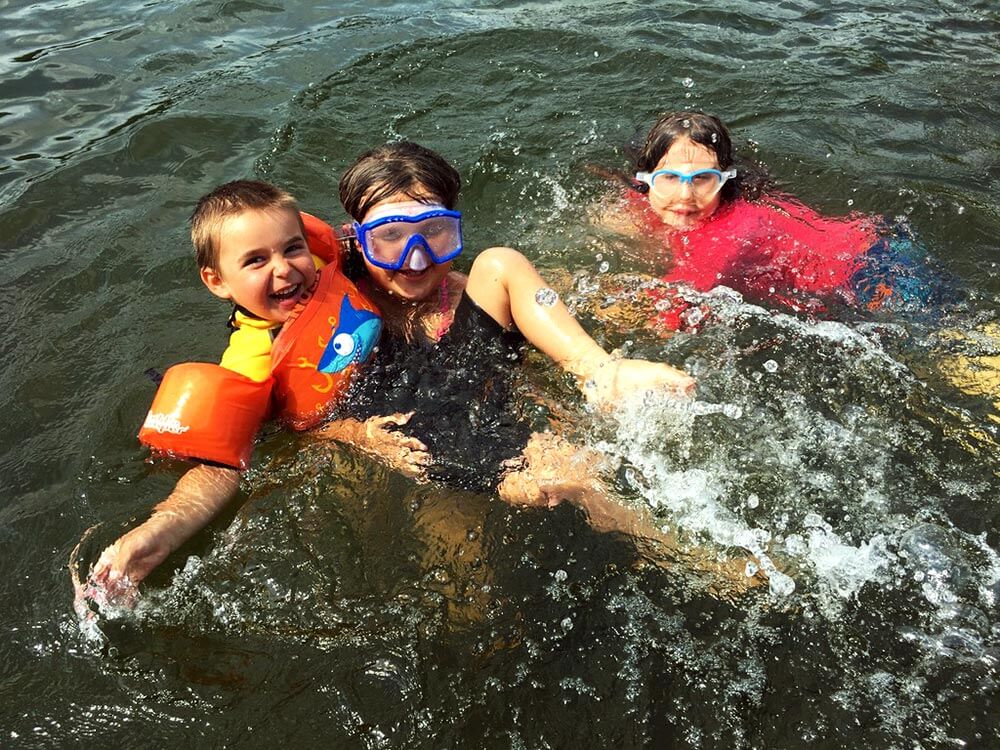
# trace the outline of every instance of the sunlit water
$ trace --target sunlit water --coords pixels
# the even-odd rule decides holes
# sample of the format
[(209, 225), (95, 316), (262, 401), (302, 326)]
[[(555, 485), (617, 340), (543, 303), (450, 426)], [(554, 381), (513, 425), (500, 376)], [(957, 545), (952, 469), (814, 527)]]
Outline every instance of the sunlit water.
[[(567, 747), (994, 747), (999, 741), (1000, 596), (998, 246), (998, 12), (988, 2), (734, 4), (722, 12), (697, 3), (330, 3), (0, 4), (0, 295), (5, 313), (0, 523), (4, 572), (0, 746), (102, 746)], [(684, 365), (700, 380), (694, 404), (634, 398), (612, 415), (593, 413), (536, 357), (526, 363), (526, 396), (564, 404), (573, 435), (607, 453), (622, 502), (649, 509), (693, 559), (757, 559), (771, 574), (770, 583), (732, 601), (719, 600), (684, 564), (660, 565), (653, 550), (591, 530), (573, 509), (519, 512), (492, 498), (410, 483), (353, 454), (276, 432), (264, 437), (239, 504), (172, 558), (148, 584), (135, 612), (111, 612), (82, 627), (73, 611), (66, 559), (86, 528), (99, 524), (81, 548), (87, 561), (169, 490), (179, 467), (148, 466), (133, 437), (153, 392), (144, 370), (220, 354), (226, 312), (199, 286), (183, 226), (195, 198), (220, 181), (250, 174), (283, 183), (315, 214), (337, 219), (336, 178), (360, 151), (398, 136), (417, 140), (445, 153), (461, 171), (469, 248), (511, 243), (548, 270), (602, 344)], [(661, 111), (683, 105), (718, 112), (732, 125), (741, 150), (768, 164), (783, 188), (828, 213), (864, 212), (906, 218), (967, 296), (955, 309), (892, 317), (845, 310), (816, 321), (760, 307), (723, 290), (690, 298), (712, 311), (698, 333), (670, 338), (603, 321), (601, 307), (636, 295), (616, 274), (657, 269), (645, 253), (584, 221), (608, 190), (585, 166), (625, 167), (624, 146)]]

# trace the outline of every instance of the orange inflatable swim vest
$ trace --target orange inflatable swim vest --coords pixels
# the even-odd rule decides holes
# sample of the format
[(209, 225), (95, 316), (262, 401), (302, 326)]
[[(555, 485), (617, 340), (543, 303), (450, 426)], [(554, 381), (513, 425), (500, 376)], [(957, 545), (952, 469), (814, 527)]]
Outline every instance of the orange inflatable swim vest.
[(258, 428), (267, 418), (275, 418), (294, 430), (307, 429), (321, 422), (344, 394), (357, 365), (367, 360), (378, 340), (382, 325), (376, 309), (339, 270), (339, 246), (330, 226), (306, 213), (302, 215), (310, 251), (330, 264), (318, 271), (316, 282), (300, 302), (271, 345), (271, 375), (261, 382), (212, 363), (185, 363), (168, 368), (139, 433), (139, 441), (156, 452), (243, 469), (247, 468)]

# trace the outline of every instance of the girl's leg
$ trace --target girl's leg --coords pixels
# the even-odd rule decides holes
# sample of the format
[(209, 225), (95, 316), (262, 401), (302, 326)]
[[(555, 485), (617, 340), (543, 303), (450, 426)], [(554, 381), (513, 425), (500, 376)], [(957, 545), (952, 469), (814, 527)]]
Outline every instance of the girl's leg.
[(767, 581), (762, 573), (746, 576), (747, 558), (735, 558), (720, 562), (709, 550), (698, 548), (681, 548), (673, 534), (664, 532), (646, 508), (625, 506), (611, 496), (600, 474), (607, 461), (597, 452), (581, 448), (552, 433), (534, 433), (520, 458), (520, 468), (507, 474), (497, 490), (501, 498), (512, 504), (552, 507), (566, 500), (585, 512), (591, 525), (599, 531), (624, 534), (644, 546), (654, 548), (654, 563), (660, 566), (674, 568), (680, 566), (704, 579), (706, 588), (717, 597), (730, 600)]

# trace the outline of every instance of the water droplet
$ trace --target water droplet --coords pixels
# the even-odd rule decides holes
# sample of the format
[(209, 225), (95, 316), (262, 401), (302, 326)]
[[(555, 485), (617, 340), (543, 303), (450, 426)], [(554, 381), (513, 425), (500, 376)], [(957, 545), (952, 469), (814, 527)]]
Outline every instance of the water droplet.
[(757, 508), (760, 503), (759, 497), (755, 494), (750, 494), (746, 500), (747, 507), (752, 508)]
[(768, 359), (763, 365), (763, 367), (767, 372), (774, 373), (778, 371), (779, 367), (778, 363), (772, 359)]
[[(692, 88), (696, 83), (689, 77), (685, 77), (681, 82), (685, 88)], [(690, 122), (685, 119), (684, 124), (685, 128), (690, 126)]]
[(759, 571), (759, 566), (752, 561), (747, 561), (744, 572), (747, 578), (752, 577)]
[(543, 307), (551, 307), (555, 306), (559, 299), (558, 293), (554, 290), (547, 287), (543, 287), (536, 292), (535, 299), (537, 304)]
[(684, 324), (689, 327), (695, 327), (704, 319), (705, 315), (704, 311), (698, 307), (692, 307), (687, 310), (680, 316)]
[(681, 124), (684, 129), (690, 129), (691, 127), (691, 121), (688, 119), (684, 119)]
[(788, 596), (795, 590), (795, 583), (792, 578), (778, 571), (771, 571), (769, 575), (769, 589), (772, 594), (776, 596)]
[(561, 621), (560, 625), (564, 631), (570, 631), (573, 627), (573, 622), (570, 617), (566, 617)]
[(849, 206), (853, 206), (854, 202), (854, 200), (852, 199), (848, 199), (847, 204)]
[(553, 576), (556, 581), (561, 583), (566, 581), (568, 577), (568, 574), (565, 570), (559, 569), (554, 572)]
[(807, 513), (803, 520), (803, 525), (807, 528), (821, 528), (827, 525), (819, 514), (810, 512), (812, 513)]
[(610, 268), (610, 263), (607, 261), (602, 261), (599, 266), (598, 269), (600, 273), (607, 273)]
[(740, 406), (733, 404), (725, 404), (722, 409), (723, 415), (731, 419), (740, 419), (743, 414), (742, 408)]

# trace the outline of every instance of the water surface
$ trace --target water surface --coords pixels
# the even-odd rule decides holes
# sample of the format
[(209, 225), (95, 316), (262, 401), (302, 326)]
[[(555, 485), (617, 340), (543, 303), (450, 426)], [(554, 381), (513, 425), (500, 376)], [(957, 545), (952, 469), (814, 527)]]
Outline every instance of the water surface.
[[(1000, 15), (990, 2), (738, 2), (719, 9), (692, 2), (437, 2), (0, 3), (0, 297), (9, 327), (3, 341), (0, 530), (4, 576), (0, 743), (11, 747), (98, 746), (298, 747), (990, 747), (998, 744), (1000, 655), (997, 378), (999, 290)], [(724, 556), (764, 547), (796, 582), (793, 594), (758, 593), (721, 602), (684, 565), (660, 567), (648, 549), (592, 531), (575, 511), (517, 512), (490, 498), (410, 483), (355, 455), (278, 433), (264, 438), (238, 504), (151, 579), (138, 611), (102, 620), (103, 638), (87, 637), (72, 611), (66, 559), (85, 529), (100, 524), (83, 549), (90, 558), (168, 492), (179, 468), (147, 465), (134, 437), (153, 393), (145, 369), (220, 355), (226, 311), (199, 285), (184, 228), (196, 198), (221, 181), (252, 175), (284, 184), (314, 213), (337, 220), (336, 179), (360, 151), (397, 137), (417, 140), (446, 154), (461, 171), (469, 248), (510, 243), (564, 281), (564, 292), (602, 343), (685, 365), (699, 377), (698, 405), (629, 404), (623, 427), (586, 414), (539, 359), (527, 365), (536, 392), (568, 404), (586, 439), (614, 457), (621, 500), (651, 506), (689, 550)], [(743, 153), (767, 163), (783, 188), (827, 213), (863, 212), (905, 218), (968, 299), (947, 314), (883, 319), (850, 314), (819, 322), (713, 295), (716, 320), (698, 334), (671, 339), (603, 326), (590, 314), (613, 273), (652, 269), (648, 258), (583, 219), (609, 190), (585, 166), (626, 167), (625, 146), (662, 111), (690, 106), (722, 114)]]

